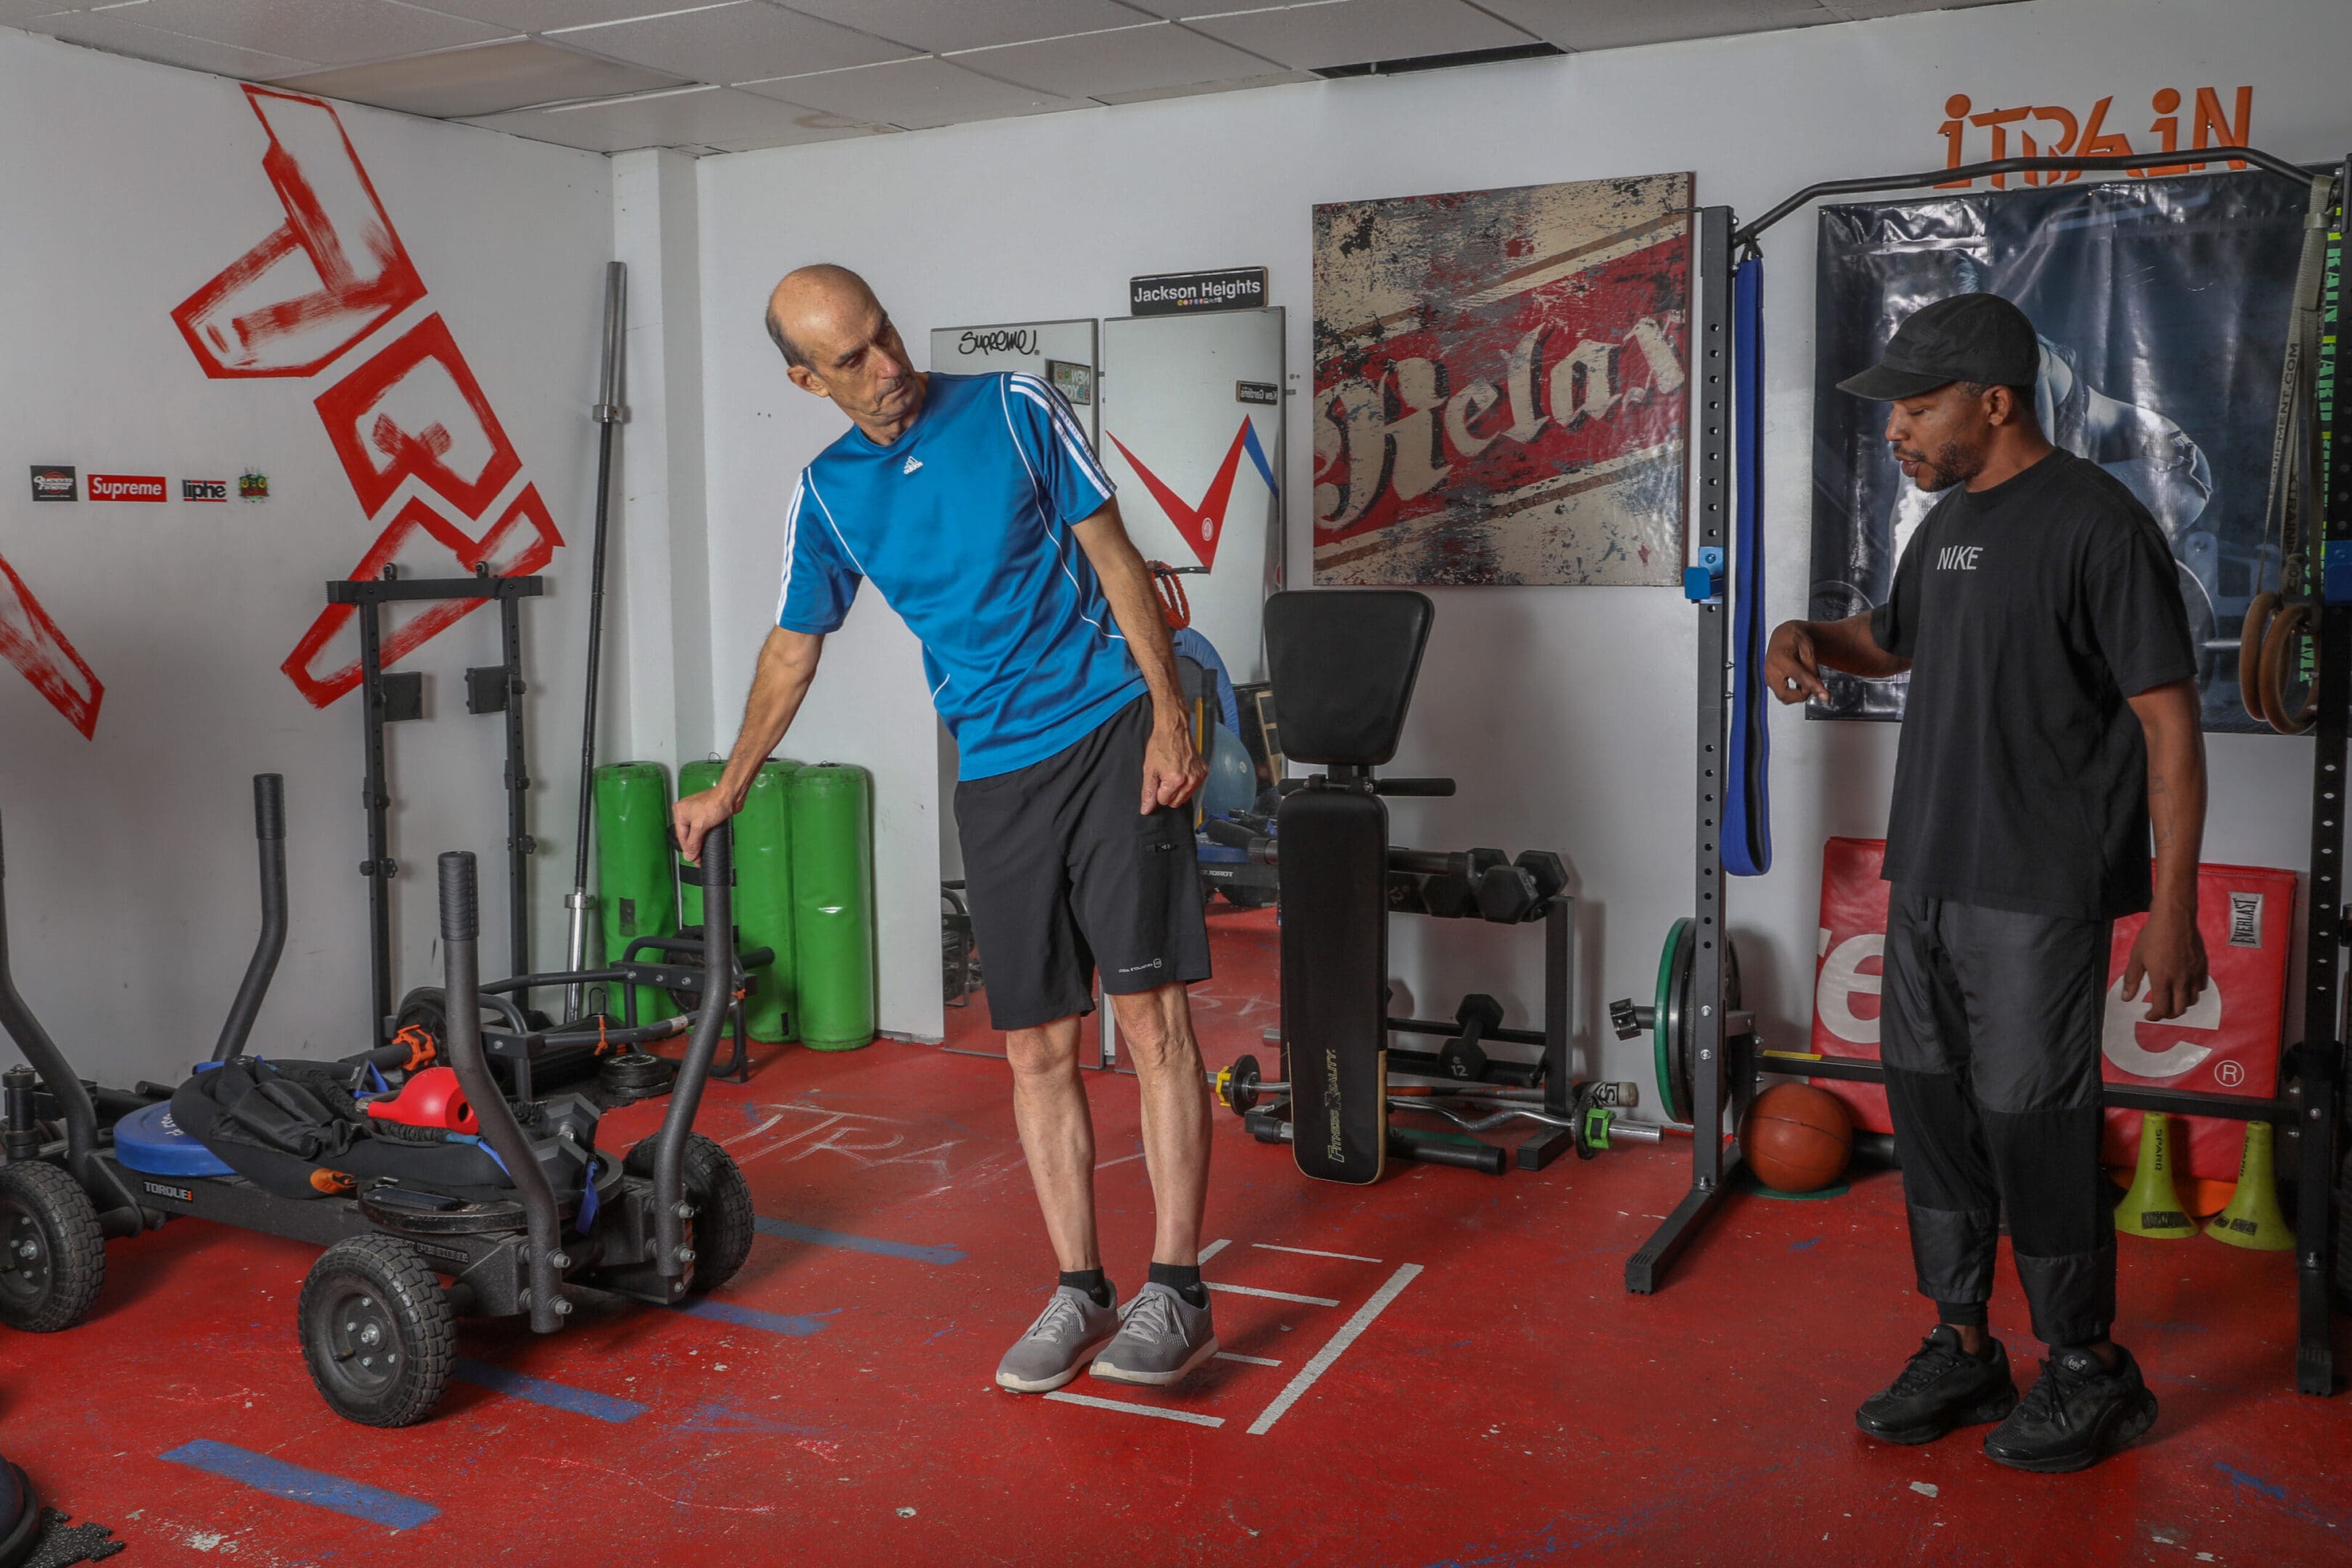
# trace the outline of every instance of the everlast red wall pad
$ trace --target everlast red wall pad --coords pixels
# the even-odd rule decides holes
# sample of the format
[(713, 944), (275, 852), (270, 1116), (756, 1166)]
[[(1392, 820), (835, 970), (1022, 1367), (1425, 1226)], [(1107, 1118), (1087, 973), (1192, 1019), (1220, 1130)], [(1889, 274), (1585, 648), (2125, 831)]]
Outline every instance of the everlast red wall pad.
[[(2103, 1043), (2106, 1081), (2200, 1092), (2268, 1097), (2275, 1093), (2296, 885), (2294, 873), (2273, 868), (2206, 863), (2200, 870), (2200, 922), (2213, 983), (2186, 1016), (2159, 1026), (2144, 1023), (2145, 1005), (2120, 1000), (2122, 973), (2145, 916), (2119, 920), (2115, 925)], [(1876, 1058), (1879, 1053), (1880, 991), (1889, 888), (1880, 878), (1884, 841), (1833, 837), (1825, 843), (1811, 1050), (1825, 1055)], [(2236, 1179), (2243, 1124), (2201, 1117), (2189, 1120), (2183, 1171), (2190, 1176), (2225, 1182)], [(1861, 1128), (1890, 1131), (1884, 1091), (1875, 1086), (1824, 1080), (1821, 1086), (1850, 1102)], [(2138, 1113), (2109, 1110), (2104, 1159), (2111, 1165), (2131, 1165), (2137, 1155)]]

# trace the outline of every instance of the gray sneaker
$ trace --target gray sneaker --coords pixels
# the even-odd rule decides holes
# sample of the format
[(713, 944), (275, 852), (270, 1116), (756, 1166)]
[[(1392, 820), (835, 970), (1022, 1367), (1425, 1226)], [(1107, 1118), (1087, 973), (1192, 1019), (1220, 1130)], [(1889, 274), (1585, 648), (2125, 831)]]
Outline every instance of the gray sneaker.
[(1130, 1384), (1161, 1386), (1174, 1384), (1215, 1353), (1219, 1348), (1208, 1306), (1194, 1308), (1171, 1288), (1150, 1282), (1120, 1314), (1120, 1327), (1115, 1338), (1093, 1361), (1093, 1376)]
[(1044, 1310), (1002, 1361), (995, 1378), (998, 1386), (1019, 1393), (1044, 1393), (1057, 1389), (1073, 1380), (1093, 1354), (1112, 1337), (1120, 1321), (1115, 1298), (1111, 1306), (1098, 1306), (1084, 1289), (1059, 1285)]

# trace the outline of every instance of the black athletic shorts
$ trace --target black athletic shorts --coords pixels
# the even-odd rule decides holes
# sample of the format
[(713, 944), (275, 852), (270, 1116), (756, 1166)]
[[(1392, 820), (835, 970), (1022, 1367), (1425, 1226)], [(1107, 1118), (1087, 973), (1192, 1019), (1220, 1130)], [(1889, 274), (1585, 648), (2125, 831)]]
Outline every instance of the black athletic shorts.
[(992, 1024), (1000, 1031), (1026, 1028), (1093, 1011), (1093, 976), (1098, 964), (1106, 994), (1146, 993), (1170, 982), (1194, 983), (1211, 976), (1202, 897), (1190, 825), (1191, 805), (1140, 813), (1142, 764), (1154, 710), (1147, 694), (1053, 757), (1013, 772), (958, 784), (954, 796), (970, 905)]

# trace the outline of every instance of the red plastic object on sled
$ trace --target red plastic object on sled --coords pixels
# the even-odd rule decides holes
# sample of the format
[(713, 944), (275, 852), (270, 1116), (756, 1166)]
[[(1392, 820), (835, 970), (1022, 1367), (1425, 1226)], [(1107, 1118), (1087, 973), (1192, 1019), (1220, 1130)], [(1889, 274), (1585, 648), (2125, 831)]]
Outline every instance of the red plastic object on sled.
[(478, 1135), (480, 1130), (478, 1116), (467, 1100), (454, 1069), (446, 1066), (428, 1067), (410, 1077), (398, 1093), (369, 1103), (369, 1115), (411, 1126), (435, 1128), (469, 1135)]

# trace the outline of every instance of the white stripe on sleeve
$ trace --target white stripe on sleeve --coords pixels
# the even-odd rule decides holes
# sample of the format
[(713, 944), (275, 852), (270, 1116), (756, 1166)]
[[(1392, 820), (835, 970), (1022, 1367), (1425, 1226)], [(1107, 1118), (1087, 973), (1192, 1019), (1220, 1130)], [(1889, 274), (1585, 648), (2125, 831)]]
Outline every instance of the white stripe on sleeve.
[(1113, 494), (1113, 486), (1087, 447), (1083, 430), (1062, 405), (1059, 395), (1052, 393), (1034, 378), (1016, 374), (1007, 376), (1012, 387), (1047, 411), (1048, 421), (1081, 472), (1106, 500)]
[(788, 506), (784, 529), (784, 540), (780, 590), (774, 621), (781, 625), (788, 600), (795, 555), (799, 518), (807, 483), (806, 473), (804, 469), (796, 483)]

